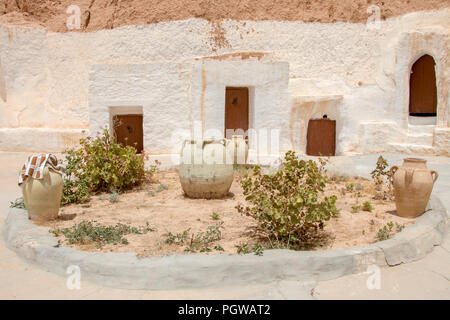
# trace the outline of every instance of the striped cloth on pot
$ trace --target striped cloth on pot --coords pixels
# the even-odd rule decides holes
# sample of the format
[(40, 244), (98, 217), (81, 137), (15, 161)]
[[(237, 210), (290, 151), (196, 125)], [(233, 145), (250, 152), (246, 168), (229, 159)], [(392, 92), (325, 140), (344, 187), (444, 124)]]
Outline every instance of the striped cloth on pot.
[(65, 171), (65, 167), (63, 165), (59, 164), (57, 159), (55, 155), (51, 154), (40, 154), (38, 155), (33, 155), (29, 156), (26, 162), (23, 166), (21, 171), (19, 175), (19, 183), (18, 181), (19, 186), (26, 181), (27, 177), (31, 177), (35, 179), (42, 179), (44, 166), (46, 166), (52, 169), (59, 174), (63, 175)]

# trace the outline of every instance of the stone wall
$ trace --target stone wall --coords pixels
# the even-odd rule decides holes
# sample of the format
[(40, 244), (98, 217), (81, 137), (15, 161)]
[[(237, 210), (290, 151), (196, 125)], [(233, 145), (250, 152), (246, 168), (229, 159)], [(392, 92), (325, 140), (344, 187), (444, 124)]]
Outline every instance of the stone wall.
[[(129, 26), (87, 33), (56, 33), (34, 28), (6, 25), (0, 25), (0, 151), (60, 151), (75, 144), (78, 138), (88, 133), (94, 134), (103, 127), (110, 125), (111, 112), (142, 109), (144, 116), (144, 148), (152, 154), (177, 154), (182, 136), (185, 132), (197, 135), (197, 126), (206, 131), (205, 135), (219, 135), (223, 132), (224, 120), (225, 86), (249, 86), (250, 98), (250, 128), (279, 130), (279, 147), (262, 151), (271, 155), (291, 149), (305, 152), (306, 125), (310, 117), (320, 117), (324, 112), (337, 121), (337, 154), (395, 151), (450, 155), (449, 109), (449, 34), (450, 8), (437, 11), (418, 12), (382, 21), (379, 28), (370, 28), (364, 23), (315, 23), (268, 21), (224, 21), (220, 23), (221, 34), (217, 35), (217, 27), (201, 19), (164, 22), (143, 26)], [(438, 105), (437, 125), (410, 125), (408, 120), (409, 74), (412, 64), (423, 54), (431, 54), (436, 62)], [(256, 145), (251, 143), (251, 149), (256, 150)]]

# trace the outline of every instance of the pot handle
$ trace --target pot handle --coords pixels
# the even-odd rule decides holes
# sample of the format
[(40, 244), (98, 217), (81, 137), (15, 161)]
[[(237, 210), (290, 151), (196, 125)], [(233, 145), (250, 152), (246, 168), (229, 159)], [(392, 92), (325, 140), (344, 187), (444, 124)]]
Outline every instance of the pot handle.
[(222, 138), (218, 140), (222, 143), (223, 143), (224, 147), (225, 145), (226, 147), (229, 142), (229, 140), (225, 138)]
[[(391, 177), (393, 177), (393, 176), (398, 169), (398, 166), (395, 165), (391, 167), (390, 170)], [(394, 170), (395, 168), (395, 172)]]
[(413, 177), (415, 170), (414, 168), (405, 168), (405, 184), (408, 185), (412, 182)]
[(435, 183), (439, 176), (438, 172), (434, 170), (431, 170), (431, 175), (433, 176), (434, 173), (433, 182), (434, 183)]
[(203, 149), (205, 145), (214, 143), (218, 142), (224, 144), (222, 145), (226, 145), (227, 143), (227, 139), (223, 138), (218, 138), (220, 139), (208, 140), (203, 140), (202, 143), (202, 147)]

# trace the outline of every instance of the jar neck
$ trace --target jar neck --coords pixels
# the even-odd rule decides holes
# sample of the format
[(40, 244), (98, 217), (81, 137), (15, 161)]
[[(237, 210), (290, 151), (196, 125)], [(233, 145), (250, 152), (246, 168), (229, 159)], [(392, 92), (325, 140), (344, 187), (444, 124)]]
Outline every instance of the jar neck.
[(417, 168), (427, 168), (426, 165), (426, 160), (422, 159), (414, 158), (405, 158), (403, 162), (403, 166)]

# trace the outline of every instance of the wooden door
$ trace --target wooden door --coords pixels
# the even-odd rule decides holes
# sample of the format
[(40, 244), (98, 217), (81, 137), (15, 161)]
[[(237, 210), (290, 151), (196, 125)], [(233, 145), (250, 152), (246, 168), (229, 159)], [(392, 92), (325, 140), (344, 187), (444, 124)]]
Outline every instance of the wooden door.
[(247, 132), (249, 125), (249, 100), (248, 88), (226, 88), (225, 109), (225, 138), (231, 139), (231, 133), (226, 131), (229, 129), (237, 130), (240, 129), (244, 131), (241, 134), (248, 136)]
[(436, 116), (437, 100), (437, 94), (435, 70), (435, 61), (430, 55), (424, 55), (414, 63), (411, 70), (410, 81), (410, 94), (409, 111), (411, 116)]
[(113, 119), (115, 128), (114, 129), (115, 135), (118, 143), (119, 143), (123, 146), (134, 146), (139, 154), (143, 151), (143, 115), (116, 115)]
[(306, 151), (307, 155), (318, 156), (334, 156), (335, 152), (336, 126), (336, 121), (328, 119), (311, 119), (308, 124), (307, 135), (307, 144)]

